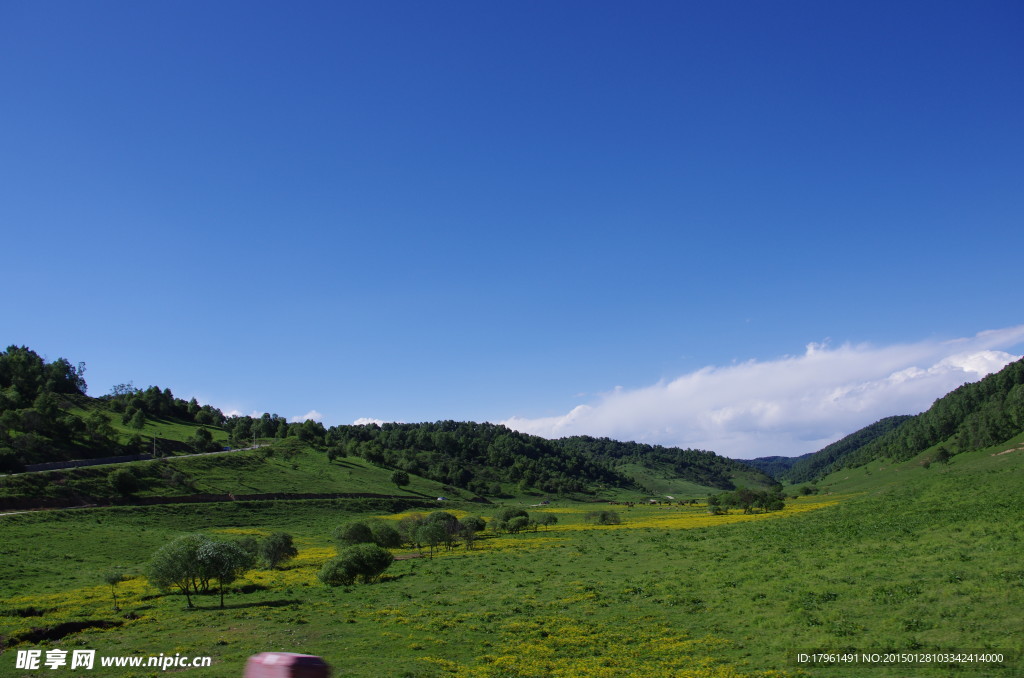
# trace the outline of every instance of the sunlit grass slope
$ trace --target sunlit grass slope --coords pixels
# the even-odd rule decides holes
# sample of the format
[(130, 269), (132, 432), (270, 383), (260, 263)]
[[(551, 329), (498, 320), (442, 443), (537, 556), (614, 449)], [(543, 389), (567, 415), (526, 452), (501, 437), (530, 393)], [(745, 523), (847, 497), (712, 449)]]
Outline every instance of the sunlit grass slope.
[(391, 481), (391, 471), (377, 467), (358, 457), (341, 458), (330, 462), (324, 452), (300, 445), (293, 438), (264, 448), (202, 455), (169, 457), (161, 460), (112, 465), (103, 465), (11, 476), (0, 478), (0, 497), (68, 497), (99, 498), (119, 496), (108, 482), (109, 473), (118, 468), (130, 469), (138, 480), (138, 488), (131, 493), (132, 497), (193, 495), (198, 493), (241, 495), (271, 493), (362, 493), (391, 494), (436, 498), (440, 496), (461, 495), (444, 489), (442, 484), (412, 475), (409, 485), (399, 489)]
[[(118, 434), (121, 442), (125, 442), (134, 434), (140, 435), (145, 441), (149, 441), (153, 438), (181, 443), (185, 443), (194, 437), (200, 425), (192, 422), (166, 418), (147, 418), (143, 429), (135, 429), (121, 422), (121, 413), (112, 412), (93, 401), (86, 401), (89, 407), (70, 408), (71, 413), (83, 418), (94, 410), (101, 412), (107, 419)], [(209, 430), (214, 441), (225, 446), (229, 445), (227, 432), (219, 427), (207, 425), (202, 427)]]

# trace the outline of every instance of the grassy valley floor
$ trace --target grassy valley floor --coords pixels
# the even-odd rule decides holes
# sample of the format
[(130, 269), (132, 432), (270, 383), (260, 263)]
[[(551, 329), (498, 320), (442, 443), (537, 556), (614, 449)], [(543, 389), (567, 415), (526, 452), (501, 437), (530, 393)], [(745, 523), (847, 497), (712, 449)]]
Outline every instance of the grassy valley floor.
[[(115, 508), (48, 512), (0, 518), (0, 632), (8, 646), (0, 656), (0, 675), (40, 675), (14, 669), (17, 649), (95, 649), (104, 655), (209, 655), (214, 666), (178, 671), (195, 678), (240, 676), (246, 657), (261, 651), (293, 651), (323, 655), (338, 676), (697, 676), (737, 678), (743, 676), (1019, 676), (1024, 600), (1024, 570), (1019, 523), (1024, 503), (1020, 496), (1024, 451), (1002, 454), (992, 450), (957, 456), (951, 465), (927, 469), (904, 467), (900, 474), (858, 471), (856, 493), (844, 493), (841, 480), (832, 481), (833, 493), (792, 500), (783, 513), (711, 516), (702, 507), (656, 506), (615, 507), (624, 522), (617, 526), (591, 525), (583, 518), (594, 506), (564, 503), (542, 508), (558, 516), (558, 525), (535, 532), (482, 538), (475, 547), (397, 561), (379, 583), (328, 590), (315, 579), (320, 564), (335, 553), (328, 535), (335, 526), (356, 517), (393, 515), (385, 503), (322, 500)], [(251, 571), (218, 610), (216, 595), (200, 597), (198, 610), (186, 610), (184, 596), (160, 594), (140, 574), (152, 551), (173, 537), (191, 531), (227, 536), (262, 535), (277, 530), (295, 534), (300, 556), (280, 571)], [(889, 652), (997, 651), (1006, 654), (1005, 666), (798, 666), (797, 652)], [(101, 571), (119, 565), (134, 577), (117, 588), (122, 611), (115, 613)], [(96, 670), (89, 675), (159, 676), (153, 669)], [(487, 516), (486, 510), (464, 503), (461, 508)]]

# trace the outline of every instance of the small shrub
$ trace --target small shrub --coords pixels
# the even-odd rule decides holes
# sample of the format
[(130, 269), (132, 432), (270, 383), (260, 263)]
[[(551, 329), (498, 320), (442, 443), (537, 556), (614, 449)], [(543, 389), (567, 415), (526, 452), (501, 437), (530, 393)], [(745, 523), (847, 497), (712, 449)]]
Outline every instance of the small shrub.
[(496, 516), (496, 521), (507, 523), (517, 517), (523, 517), (528, 518), (528, 512), (522, 509), (512, 508), (510, 507), (501, 509)]
[(486, 522), (483, 518), (476, 516), (467, 516), (460, 521), (464, 532), (474, 532), (474, 533), (483, 531), (486, 527)]
[(108, 483), (113, 490), (121, 495), (126, 496), (131, 494), (139, 489), (139, 482), (137, 477), (127, 468), (119, 468), (110, 472), (107, 477)]
[(402, 542), (402, 538), (398, 531), (393, 527), (385, 522), (379, 521), (371, 524), (370, 527), (372, 535), (372, 542), (383, 548), (396, 548), (401, 546)]
[(339, 556), (326, 562), (318, 573), (320, 581), (329, 586), (344, 586), (351, 585), (358, 577), (365, 583), (370, 583), (377, 580), (382, 573), (393, 563), (394, 557), (386, 550), (374, 544), (361, 544), (351, 547), (342, 552)]
[(297, 550), (294, 546), (292, 536), (286, 533), (281, 532), (277, 532), (270, 535), (259, 544), (259, 556), (270, 569), (275, 569), (280, 565), (289, 560), (297, 555)]
[(364, 543), (370, 543), (374, 542), (374, 535), (369, 525), (364, 522), (356, 521), (341, 526), (336, 528), (332, 536), (339, 544), (339, 548)]
[(339, 586), (347, 586), (353, 584), (355, 577), (355, 573), (350, 571), (345, 562), (339, 557), (335, 557), (325, 562), (317, 574), (318, 579), (325, 585), (334, 587)]
[(602, 510), (589, 512), (583, 516), (587, 522), (605, 525), (616, 525), (621, 524), (621, 519), (617, 512), (609, 510)]
[(516, 516), (508, 521), (506, 525), (507, 531), (513, 534), (515, 534), (527, 528), (530, 522), (528, 518), (524, 516)]

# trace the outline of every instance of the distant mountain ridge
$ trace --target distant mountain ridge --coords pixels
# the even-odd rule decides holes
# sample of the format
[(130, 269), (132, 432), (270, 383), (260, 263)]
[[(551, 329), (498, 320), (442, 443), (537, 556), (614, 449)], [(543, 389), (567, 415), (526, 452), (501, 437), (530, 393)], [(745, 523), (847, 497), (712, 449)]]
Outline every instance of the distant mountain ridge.
[(590, 493), (601, 487), (642, 488), (644, 484), (629, 468), (632, 463), (663, 477), (671, 477), (712, 489), (736, 489), (735, 479), (740, 476), (746, 486), (765, 487), (773, 485), (774, 481), (742, 464), (707, 451), (673, 448), (581, 436), (551, 440), (511, 430), (500, 424), (441, 421), (432, 423), (392, 423), (330, 427), (325, 433), (328, 445), (386, 467), (393, 468), (482, 494), (496, 495), (503, 491), (501, 486), (517, 485), (520, 491), (531, 489), (553, 494)]
[(811, 481), (844, 466), (846, 461), (861, 448), (902, 425), (913, 418), (911, 415), (898, 415), (885, 418), (856, 431), (814, 453), (795, 458), (793, 464), (778, 477), (794, 483)]
[(758, 470), (775, 479), (780, 479), (798, 462), (815, 454), (814, 452), (794, 457), (778, 456), (769, 456), (746, 460), (741, 460), (746, 464)]

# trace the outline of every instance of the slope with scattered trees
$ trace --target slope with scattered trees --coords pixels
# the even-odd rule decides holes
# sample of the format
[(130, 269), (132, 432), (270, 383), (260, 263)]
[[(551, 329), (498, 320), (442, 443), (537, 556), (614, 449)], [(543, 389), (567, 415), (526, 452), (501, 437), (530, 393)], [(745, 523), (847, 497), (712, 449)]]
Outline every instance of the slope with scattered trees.
[[(956, 454), (1001, 443), (1024, 431), (1024, 359), (1011, 363), (998, 372), (987, 376), (980, 381), (966, 384), (935, 401), (931, 408), (917, 416), (885, 419), (834, 444), (795, 464), (785, 477), (792, 482), (802, 482), (816, 479), (842, 468), (858, 467), (877, 459), (905, 461), (937, 445), (943, 445), (935, 454), (945, 459)], [(885, 427), (881, 435), (864, 434), (874, 427)]]
[(778, 479), (783, 477), (796, 463), (813, 455), (813, 452), (795, 457), (775, 456), (769, 456), (756, 458), (747, 460), (743, 460), (744, 463), (755, 468), (769, 476)]
[(851, 434), (823, 448), (817, 452), (799, 457), (788, 470), (781, 474), (781, 478), (794, 483), (807, 482), (823, 476), (846, 465), (851, 456), (866, 445), (891, 432), (913, 418), (907, 415), (899, 415), (882, 419)]
[(723, 457), (709, 451), (652, 445), (635, 442), (621, 442), (604, 437), (574, 436), (553, 441), (562, 450), (578, 454), (586, 454), (617, 469), (632, 464), (661, 471), (664, 475), (688, 481), (697, 485), (724, 490), (731, 490), (738, 486), (737, 479), (746, 484), (768, 487), (775, 484), (772, 479), (742, 462)]
[(614, 470), (608, 461), (596, 458), (589, 450), (566, 447), (555, 441), (517, 432), (500, 425), (484, 423), (441, 421), (433, 423), (404, 424), (390, 423), (330, 427), (325, 436), (329, 454), (359, 456), (376, 465), (416, 475), (481, 494), (499, 495), (503, 493), (503, 485), (519, 490), (563, 494), (592, 492), (599, 487), (627, 487), (632, 484), (628, 478)]

